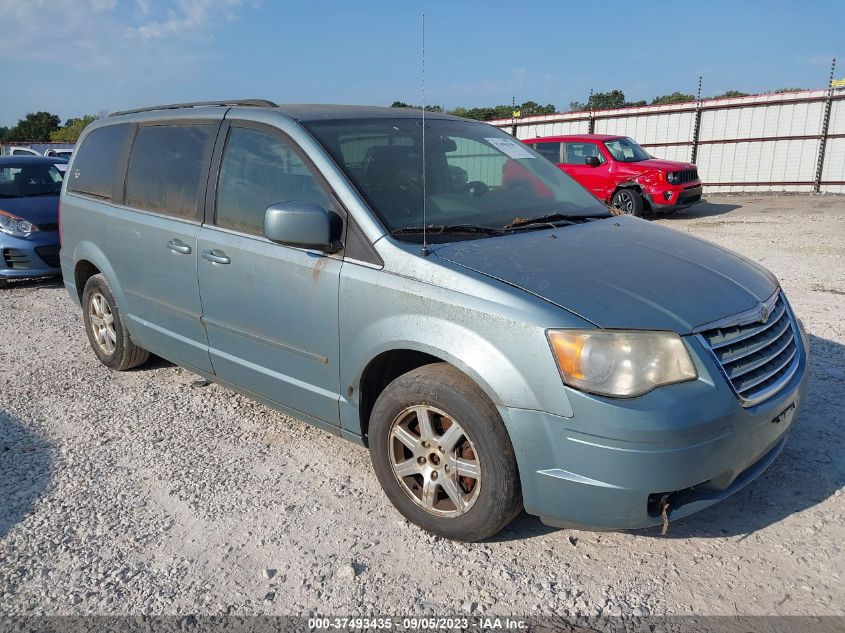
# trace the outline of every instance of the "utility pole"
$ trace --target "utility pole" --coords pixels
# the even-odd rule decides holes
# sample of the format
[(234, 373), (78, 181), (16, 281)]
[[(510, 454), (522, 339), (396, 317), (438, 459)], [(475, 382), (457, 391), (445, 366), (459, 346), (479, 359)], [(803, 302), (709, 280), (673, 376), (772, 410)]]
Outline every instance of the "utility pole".
[(693, 133), (691, 155), (691, 163), (696, 164), (700, 130), (701, 118), (702, 111), (701, 108), (701, 99), (702, 77), (699, 75), (698, 82), (698, 86), (696, 96), (696, 108), (695, 112)]
[(818, 158), (813, 191), (816, 193), (820, 193), (823, 168), (824, 164), (826, 145), (828, 134), (834, 86), (834, 77), (836, 60), (833, 58), (829, 75), (828, 92), (825, 104), (819, 148)]

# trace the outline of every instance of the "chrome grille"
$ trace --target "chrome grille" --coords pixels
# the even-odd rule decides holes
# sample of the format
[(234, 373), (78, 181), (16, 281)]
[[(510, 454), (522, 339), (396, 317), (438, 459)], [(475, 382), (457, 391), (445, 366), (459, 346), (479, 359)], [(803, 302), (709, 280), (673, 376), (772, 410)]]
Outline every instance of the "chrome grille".
[[(710, 326), (698, 332), (702, 340), (710, 349), (722, 368), (743, 406), (752, 406), (774, 395), (787, 384), (798, 369), (799, 361), (798, 331), (783, 296), (778, 292), (764, 304), (752, 311)], [(765, 319), (760, 312), (765, 311)]]

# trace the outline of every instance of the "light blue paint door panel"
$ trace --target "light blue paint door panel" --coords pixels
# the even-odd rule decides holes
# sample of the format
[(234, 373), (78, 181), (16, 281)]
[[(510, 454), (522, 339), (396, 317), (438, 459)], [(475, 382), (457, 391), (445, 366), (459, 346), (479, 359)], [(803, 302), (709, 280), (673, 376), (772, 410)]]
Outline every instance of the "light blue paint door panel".
[(219, 377), (266, 398), (339, 427), (338, 318), (338, 289), (341, 261), (324, 255), (279, 245), (259, 237), (253, 237), (211, 227), (202, 227), (198, 240), (199, 264), (198, 268), (204, 320), (208, 334), (210, 355), (215, 372)]
[(127, 303), (124, 312), (128, 315), (132, 337), (137, 344), (172, 360), (206, 371), (211, 371), (206, 334), (201, 321), (201, 305), (196, 277), (197, 257), (196, 243), (199, 225), (150, 214), (117, 210), (113, 219), (106, 227), (105, 244), (116, 275), (123, 285)]

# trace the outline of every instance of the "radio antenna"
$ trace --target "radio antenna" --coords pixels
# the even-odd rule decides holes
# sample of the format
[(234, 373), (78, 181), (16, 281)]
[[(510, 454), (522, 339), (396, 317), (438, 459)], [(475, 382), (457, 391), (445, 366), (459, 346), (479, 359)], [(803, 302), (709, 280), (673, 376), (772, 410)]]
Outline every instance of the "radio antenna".
[(422, 31), (421, 66), (422, 110), (422, 208), (423, 234), (423, 244), (421, 252), (422, 256), (427, 257), (429, 253), (427, 242), (426, 213), (426, 167), (425, 124), (426, 105), (425, 82), (425, 15), (423, 12), (422, 17)]

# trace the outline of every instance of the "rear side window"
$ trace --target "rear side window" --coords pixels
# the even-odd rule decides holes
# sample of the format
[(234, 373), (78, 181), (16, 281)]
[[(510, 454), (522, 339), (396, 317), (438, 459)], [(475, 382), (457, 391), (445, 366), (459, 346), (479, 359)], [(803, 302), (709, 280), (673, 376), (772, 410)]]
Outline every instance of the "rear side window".
[(554, 163), (561, 163), (561, 158), (560, 154), (561, 146), (561, 142), (542, 142), (535, 145), (534, 149), (544, 157)]
[(101, 198), (111, 200), (115, 183), (117, 178), (121, 154), (127, 141), (131, 128), (131, 124), (118, 124), (93, 130), (86, 138), (77, 152), (72, 172), (68, 178), (68, 189), (71, 191), (91, 195)]
[(275, 203), (297, 201), (311, 202), (328, 209), (330, 205), (328, 196), (307, 166), (290, 145), (280, 137), (255, 129), (232, 127), (229, 132), (221, 164), (215, 213), (215, 224), (221, 227), (256, 235), (264, 235), (264, 217), (266, 209)]
[(185, 219), (198, 219), (204, 194), (209, 162), (217, 126), (209, 124), (180, 124), (174, 125), (140, 126), (137, 131), (130, 157), (126, 180), (125, 205)]

